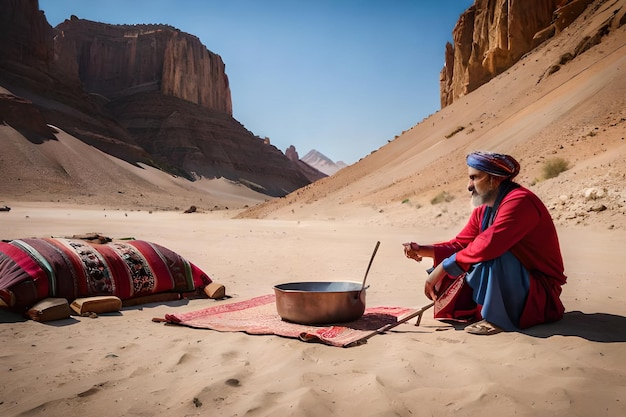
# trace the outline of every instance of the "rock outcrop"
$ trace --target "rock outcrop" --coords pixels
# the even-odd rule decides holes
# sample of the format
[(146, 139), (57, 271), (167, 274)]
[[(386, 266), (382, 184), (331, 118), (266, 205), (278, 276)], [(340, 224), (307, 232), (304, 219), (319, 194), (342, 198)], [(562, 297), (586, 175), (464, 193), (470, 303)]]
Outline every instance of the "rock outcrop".
[(42, 143), (43, 141), (55, 138), (52, 129), (48, 127), (41, 112), (27, 100), (10, 94), (0, 93), (0, 113), (3, 122), (19, 132), (26, 138), (34, 143)]
[(316, 181), (327, 176), (327, 174), (321, 170), (314, 166), (301, 159), (294, 145), (291, 145), (286, 149), (285, 154), (291, 161), (295, 163), (308, 179), (312, 182)]
[(456, 99), (473, 91), (510, 67), (540, 43), (560, 32), (578, 17), (593, 0), (476, 0), (474, 4), (461, 15), (453, 31), (453, 44), (447, 43), (445, 53), (445, 64), (440, 74), (440, 95), (442, 108), (450, 104)]
[(294, 145), (291, 145), (286, 149), (285, 154), (287, 157), (288, 158), (293, 161), (296, 162), (300, 159), (299, 156), (299, 155)]
[(133, 164), (144, 163), (189, 180), (224, 177), (270, 196), (283, 196), (312, 182), (316, 176), (313, 168), (291, 160), (269, 142), (258, 137), (233, 118), (230, 90), (224, 64), (220, 56), (209, 51), (197, 38), (166, 25), (111, 25), (78, 19), (73, 16), (54, 28), (50, 27), (36, 0), (6, 0), (0, 11), (0, 119), (18, 130), (33, 143), (56, 139), (46, 125), (53, 125), (108, 154)]

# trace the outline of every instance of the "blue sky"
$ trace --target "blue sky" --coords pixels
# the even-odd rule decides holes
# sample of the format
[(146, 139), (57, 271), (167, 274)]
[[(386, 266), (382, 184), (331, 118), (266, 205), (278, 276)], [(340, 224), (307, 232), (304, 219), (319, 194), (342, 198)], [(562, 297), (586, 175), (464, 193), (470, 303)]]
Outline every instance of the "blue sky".
[(39, 4), (52, 27), (73, 15), (83, 19), (115, 24), (168, 24), (198, 37), (207, 48), (222, 57), (230, 83), (234, 117), (255, 135), (270, 138), (272, 144), (283, 151), (294, 144), (301, 158), (313, 148), (335, 161), (354, 163), (440, 109), (439, 90), (439, 74), (444, 62), (445, 43), (452, 40), (452, 31), (461, 13), (473, 4), (473, 0), (215, 0), (40, 0)]

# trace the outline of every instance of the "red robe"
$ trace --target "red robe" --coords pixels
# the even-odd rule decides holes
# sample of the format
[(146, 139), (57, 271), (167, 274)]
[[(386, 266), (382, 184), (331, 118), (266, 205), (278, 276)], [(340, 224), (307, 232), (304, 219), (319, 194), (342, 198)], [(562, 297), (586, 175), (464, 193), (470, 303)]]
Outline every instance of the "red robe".
[[(492, 225), (481, 232), (481, 224), (486, 209), (485, 205), (474, 209), (467, 224), (454, 239), (434, 245), (435, 252), (434, 261), (436, 265), (455, 252), (457, 265), (464, 271), (468, 271), (472, 264), (497, 258), (509, 251), (519, 260), (529, 273), (530, 279), (529, 291), (521, 317), (519, 327), (526, 328), (537, 324), (559, 320), (563, 317), (564, 307), (560, 299), (561, 288), (566, 282), (562, 257), (555, 227), (547, 208), (534, 193), (523, 187), (518, 187), (507, 194), (500, 204)], [(440, 304), (445, 302), (448, 308), (441, 306), (435, 309), (435, 318), (456, 319), (467, 317), (471, 303), (471, 290), (465, 289), (442, 299)], [(444, 282), (444, 288), (450, 286), (454, 278), (448, 276)]]

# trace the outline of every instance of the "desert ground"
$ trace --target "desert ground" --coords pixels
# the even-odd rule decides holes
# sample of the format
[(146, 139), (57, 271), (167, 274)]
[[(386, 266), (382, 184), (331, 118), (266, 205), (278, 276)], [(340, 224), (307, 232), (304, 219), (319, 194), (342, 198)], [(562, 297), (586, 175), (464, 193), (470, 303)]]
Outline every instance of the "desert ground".
[(392, 215), (375, 220), (357, 215), (349, 221), (315, 220), (231, 219), (232, 211), (198, 213), (129, 211), (57, 204), (12, 202), (12, 211), (0, 213), (2, 237), (64, 236), (96, 230), (110, 237), (135, 237), (160, 243), (182, 254), (227, 288), (227, 300), (194, 299), (123, 308), (121, 314), (101, 315), (96, 319), (74, 316), (67, 320), (39, 323), (5, 312), (0, 313), (1, 356), (0, 411), (4, 416), (118, 415), (123, 416), (149, 415), (300, 416), (345, 415), (381, 416), (474, 415), (481, 414), (535, 416), (622, 416), (626, 411), (626, 322), (624, 274), (618, 263), (626, 240), (624, 233), (604, 228), (572, 227), (559, 229), (568, 278), (562, 297), (567, 313), (561, 322), (493, 336), (476, 336), (432, 318), (432, 310), (426, 312), (418, 328), (412, 320), (355, 347), (340, 348), (275, 336), (255, 336), (154, 323), (151, 318), (175, 312), (185, 312), (271, 293), (274, 284), (304, 280), (362, 280), (376, 241), (382, 242), (368, 275), (367, 306), (421, 307), (429, 303), (421, 291), (428, 266), (404, 258), (401, 243), (409, 240), (424, 242), (448, 239), (457, 227), (443, 228), (417, 223), (395, 222)]

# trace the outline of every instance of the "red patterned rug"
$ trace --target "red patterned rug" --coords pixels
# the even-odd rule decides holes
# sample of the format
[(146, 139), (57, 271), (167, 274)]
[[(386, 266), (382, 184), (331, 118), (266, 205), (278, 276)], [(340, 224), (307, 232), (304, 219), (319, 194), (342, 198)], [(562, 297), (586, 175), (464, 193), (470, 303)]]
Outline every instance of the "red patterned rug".
[(402, 317), (416, 312), (418, 310), (401, 307), (379, 307), (367, 308), (363, 316), (358, 320), (340, 325), (318, 326), (303, 325), (286, 322), (282, 320), (276, 311), (275, 296), (271, 294), (258, 297), (249, 300), (215, 306), (192, 312), (176, 314), (165, 314), (165, 323), (182, 325), (194, 328), (209, 329), (226, 332), (243, 332), (254, 335), (275, 335), (303, 340), (309, 342), (320, 342), (331, 346), (346, 347), (354, 346), (364, 343), (379, 330), (396, 322)]

